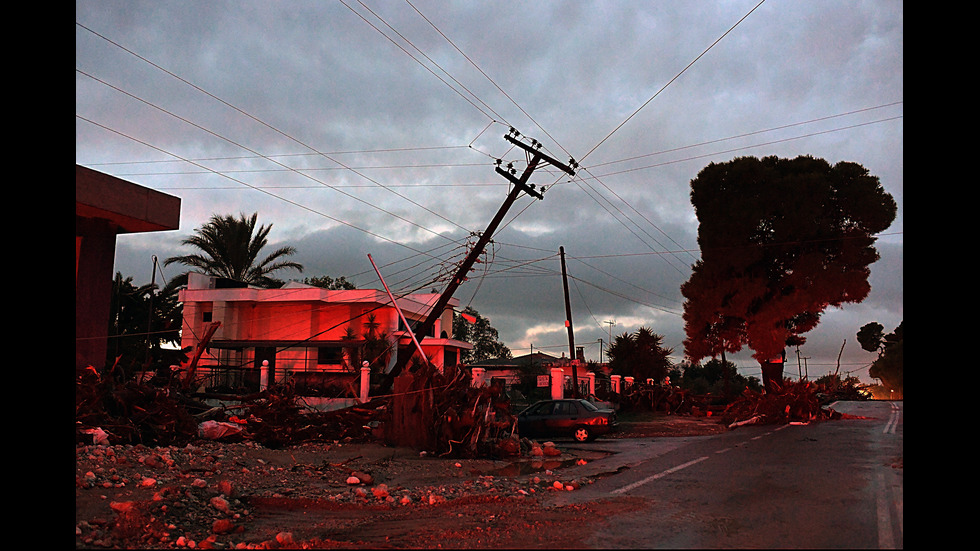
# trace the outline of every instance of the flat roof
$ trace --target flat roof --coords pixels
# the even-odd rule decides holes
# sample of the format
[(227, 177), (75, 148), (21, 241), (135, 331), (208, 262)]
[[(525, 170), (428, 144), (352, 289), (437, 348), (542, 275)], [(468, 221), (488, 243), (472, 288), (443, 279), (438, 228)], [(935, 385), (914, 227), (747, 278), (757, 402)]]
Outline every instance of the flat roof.
[(116, 177), (76, 164), (76, 217), (106, 219), (118, 227), (117, 233), (131, 233), (174, 230), (179, 229), (180, 208), (181, 202), (180, 198), (156, 191)]

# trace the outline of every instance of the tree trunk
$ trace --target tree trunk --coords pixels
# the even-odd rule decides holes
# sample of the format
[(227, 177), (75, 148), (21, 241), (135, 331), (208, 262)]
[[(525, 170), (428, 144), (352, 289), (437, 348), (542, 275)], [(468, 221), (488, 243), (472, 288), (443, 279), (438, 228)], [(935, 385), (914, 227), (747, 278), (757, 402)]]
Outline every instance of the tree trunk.
[(762, 371), (762, 377), (764, 388), (766, 393), (771, 393), (778, 392), (782, 389), (783, 383), (783, 373), (785, 354), (784, 350), (782, 356), (773, 360), (765, 361), (760, 363)]
[(726, 402), (730, 400), (731, 394), (731, 378), (724, 349), (722, 349), (721, 353), (723, 376), (723, 394)]

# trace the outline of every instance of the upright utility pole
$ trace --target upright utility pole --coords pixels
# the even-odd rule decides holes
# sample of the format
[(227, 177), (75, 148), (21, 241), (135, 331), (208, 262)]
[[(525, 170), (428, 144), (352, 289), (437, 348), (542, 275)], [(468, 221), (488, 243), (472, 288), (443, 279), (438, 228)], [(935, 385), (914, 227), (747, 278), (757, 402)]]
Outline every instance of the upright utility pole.
[(150, 293), (149, 297), (146, 341), (145, 360), (144, 369), (148, 370), (151, 363), (151, 337), (152, 331), (153, 309), (155, 290), (155, 277), (157, 266), (157, 257), (153, 254), (152, 259), (153, 263), (152, 268)]
[[(519, 178), (515, 176), (516, 170), (504, 170), (498, 165), (495, 170), (515, 185), (475, 245), (461, 265), (424, 321), (416, 327), (414, 333), (417, 340), (421, 342), (431, 330), (455, 292), (462, 283), (490, 240), (509, 209), (522, 192), (543, 200), (543, 195), (527, 183), (534, 170), (542, 163), (554, 165), (570, 175), (575, 175), (574, 170), (569, 166), (540, 151), (541, 144), (535, 141), (533, 147), (517, 139), (518, 132), (512, 128), (510, 132), (503, 138), (525, 151), (528, 161), (527, 166)], [(383, 392), (389, 390), (394, 380), (401, 372), (410, 360), (412, 355), (399, 353), (396, 363), (382, 382), (381, 388)], [(573, 159), (568, 163), (577, 166)]]
[(575, 353), (574, 338), (570, 306), (564, 248), (560, 248), (560, 253), (563, 283), (566, 317), (565, 324), (568, 334), (570, 353), (570, 358), (572, 362), (573, 397), (579, 399), (579, 389), (577, 377), (577, 370)]

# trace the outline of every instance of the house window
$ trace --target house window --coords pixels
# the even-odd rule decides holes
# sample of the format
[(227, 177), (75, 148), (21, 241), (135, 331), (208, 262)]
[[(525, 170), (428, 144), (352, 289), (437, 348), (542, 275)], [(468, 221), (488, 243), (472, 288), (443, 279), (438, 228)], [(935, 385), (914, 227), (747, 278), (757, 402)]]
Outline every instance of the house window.
[(213, 312), (209, 311), (205, 311), (204, 313), (203, 311), (203, 321), (206, 322), (211, 322), (213, 318)]
[(457, 365), (458, 361), (458, 352), (455, 350), (451, 350), (447, 349), (444, 353), (444, 365), (447, 367), (453, 367)]
[(335, 365), (343, 363), (343, 347), (337, 346), (318, 346), (317, 363), (319, 365)]

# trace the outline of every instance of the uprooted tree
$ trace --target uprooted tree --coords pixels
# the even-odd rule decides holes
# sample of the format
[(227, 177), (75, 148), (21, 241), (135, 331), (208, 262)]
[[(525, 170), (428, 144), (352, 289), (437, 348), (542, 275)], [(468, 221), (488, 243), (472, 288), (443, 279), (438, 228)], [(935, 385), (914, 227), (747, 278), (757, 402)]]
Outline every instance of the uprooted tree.
[(761, 365), (765, 390), (774, 392), (782, 383), (782, 362), (772, 360), (782, 356), (786, 346), (804, 344), (803, 334), (815, 328), (824, 309), (863, 301), (870, 293), (870, 265), (878, 259), (874, 236), (890, 226), (898, 208), (892, 196), (885, 192), (878, 178), (861, 165), (850, 162), (831, 163), (805, 155), (789, 160), (771, 156), (762, 158), (743, 157), (724, 163), (710, 163), (691, 182), (691, 199), (699, 221), (698, 240), (702, 258), (694, 264), (691, 278), (680, 287), (685, 300), (685, 353), (692, 362), (749, 347)]

